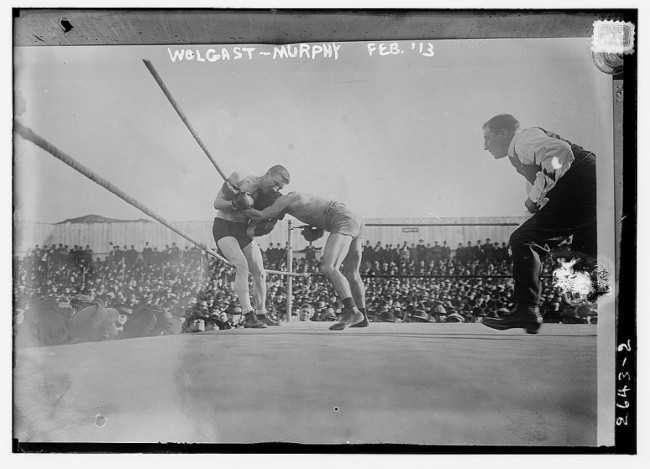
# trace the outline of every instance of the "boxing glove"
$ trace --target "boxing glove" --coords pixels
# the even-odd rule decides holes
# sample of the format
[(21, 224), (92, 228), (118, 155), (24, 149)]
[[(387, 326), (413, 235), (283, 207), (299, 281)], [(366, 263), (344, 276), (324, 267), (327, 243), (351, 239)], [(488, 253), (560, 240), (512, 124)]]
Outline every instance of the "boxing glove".
[(252, 207), (254, 203), (254, 200), (251, 194), (247, 192), (239, 192), (230, 202), (234, 210), (240, 211), (248, 209)]
[(311, 242), (316, 241), (324, 235), (324, 230), (320, 228), (312, 226), (310, 226), (302, 229), (301, 235), (302, 234), (306, 241)]
[(230, 201), (237, 195), (242, 192), (236, 184), (232, 184), (226, 180), (223, 185), (221, 189), (222, 194), (224, 199)]
[(253, 207), (257, 210), (261, 211), (272, 205), (279, 198), (284, 195), (279, 191), (272, 191), (268, 193), (262, 192), (258, 193)]
[(275, 226), (277, 220), (267, 220), (257, 224), (252, 224), (248, 227), (247, 231), (247, 235), (253, 237), (265, 236), (271, 232)]

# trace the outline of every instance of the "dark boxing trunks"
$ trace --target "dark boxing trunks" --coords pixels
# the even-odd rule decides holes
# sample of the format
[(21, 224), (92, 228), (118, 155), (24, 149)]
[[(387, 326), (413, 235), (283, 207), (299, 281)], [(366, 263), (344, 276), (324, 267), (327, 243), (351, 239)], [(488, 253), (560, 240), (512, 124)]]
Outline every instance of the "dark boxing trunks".
[(223, 238), (227, 237), (231, 237), (235, 238), (242, 249), (250, 244), (253, 239), (246, 235), (247, 223), (235, 222), (218, 218), (214, 218), (213, 229), (213, 236), (218, 248), (218, 241)]

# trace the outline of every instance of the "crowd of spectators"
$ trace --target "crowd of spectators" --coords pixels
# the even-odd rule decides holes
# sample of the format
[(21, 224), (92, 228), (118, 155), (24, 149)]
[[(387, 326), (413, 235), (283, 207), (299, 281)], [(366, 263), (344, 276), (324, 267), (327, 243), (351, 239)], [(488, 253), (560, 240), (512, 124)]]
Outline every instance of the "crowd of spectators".
[[(112, 246), (107, 256), (94, 258), (89, 246), (35, 246), (22, 258), (14, 258), (14, 325), (18, 345), (47, 345), (242, 328), (242, 315), (234, 291), (234, 270), (205, 254), (197, 247), (180, 249), (174, 243), (161, 251), (146, 244), (141, 252), (126, 247)], [(461, 243), (453, 253), (446, 242), (430, 244), (422, 240), (417, 244), (396, 246), (367, 242), (363, 250), (361, 270), (367, 290), (367, 309), (371, 321), (404, 322), (475, 322), (486, 316), (500, 316), (510, 311), (512, 289), (511, 264), (505, 243)], [(313, 275), (293, 278), (292, 314), (300, 320), (335, 321), (342, 307), (332, 287), (324, 277)], [(582, 323), (596, 321), (596, 314), (591, 306), (577, 308), (569, 305), (551, 285), (551, 278), (545, 278), (543, 311), (545, 322)], [(286, 320), (287, 301), (284, 277), (270, 274), (267, 278), (267, 308), (273, 319)], [(317, 274), (318, 268), (317, 249), (311, 244), (293, 261), (293, 271)], [(266, 267), (286, 271), (286, 253), (279, 244), (263, 251)], [(544, 275), (552, 275), (553, 259), (545, 264)]]

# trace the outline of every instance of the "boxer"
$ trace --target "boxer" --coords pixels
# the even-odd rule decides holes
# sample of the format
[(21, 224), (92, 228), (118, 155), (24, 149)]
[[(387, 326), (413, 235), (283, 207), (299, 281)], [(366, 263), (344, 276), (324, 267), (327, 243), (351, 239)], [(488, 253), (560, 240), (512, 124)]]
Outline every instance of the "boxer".
[[(254, 221), (271, 219), (287, 214), (313, 227), (312, 231), (320, 230), (321, 237), (325, 230), (329, 233), (321, 261), (320, 272), (329, 279), (343, 304), (341, 319), (335, 324), (329, 330), (342, 330), (348, 327), (367, 327), (368, 323), (365, 307), (365, 288), (359, 272), (361, 258), (364, 223), (361, 217), (350, 210), (345, 204), (298, 192), (293, 192), (278, 198), (270, 207), (260, 211), (253, 207), (243, 210), (244, 214)], [(343, 265), (344, 275), (339, 269)], [(313, 232), (310, 236), (314, 239)]]
[[(243, 211), (253, 208), (257, 202), (257, 208), (263, 208), (274, 200), (280, 190), (290, 182), (289, 170), (280, 165), (272, 166), (263, 176), (248, 176), (235, 172), (225, 181), (214, 202), (214, 207), (217, 211), (213, 226), (213, 236), (218, 249), (235, 268), (235, 291), (244, 314), (244, 328), (261, 328), (280, 325), (266, 314), (266, 278), (261, 251), (253, 236), (260, 236), (271, 231), (273, 224), (270, 217), (249, 225), (249, 220)], [(253, 274), (253, 294), (256, 310), (251, 304), (248, 282), (249, 273)]]

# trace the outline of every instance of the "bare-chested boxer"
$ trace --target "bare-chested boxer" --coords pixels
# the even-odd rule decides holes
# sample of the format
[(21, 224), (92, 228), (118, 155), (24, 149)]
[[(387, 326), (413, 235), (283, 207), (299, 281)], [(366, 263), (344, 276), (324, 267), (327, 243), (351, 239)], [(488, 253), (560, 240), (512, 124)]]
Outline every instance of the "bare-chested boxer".
[[(362, 248), (362, 238), (364, 226), (363, 219), (351, 211), (345, 204), (298, 192), (293, 192), (279, 198), (269, 207), (261, 211), (251, 208), (243, 212), (254, 221), (280, 217), (284, 214), (291, 215), (302, 222), (330, 233), (326, 243), (321, 261), (321, 272), (329, 279), (344, 305), (340, 321), (331, 326), (330, 330), (341, 330), (347, 327), (364, 327), (368, 325), (365, 307), (365, 288), (359, 272)], [(344, 275), (339, 271), (342, 264)]]
[[(266, 276), (261, 251), (253, 236), (260, 236), (271, 231), (273, 223), (265, 222), (263, 218), (261, 224), (249, 226), (249, 220), (243, 211), (255, 206), (256, 202), (263, 199), (274, 199), (274, 195), (291, 181), (288, 170), (280, 164), (272, 167), (262, 176), (247, 176), (237, 172), (233, 173), (224, 184), (214, 202), (214, 207), (217, 211), (213, 226), (213, 235), (217, 246), (226, 259), (232, 263), (236, 272), (234, 289), (245, 317), (244, 328), (263, 328), (269, 325), (280, 325), (266, 314)], [(249, 272), (253, 277), (253, 296), (256, 309), (252, 308), (248, 280)]]

